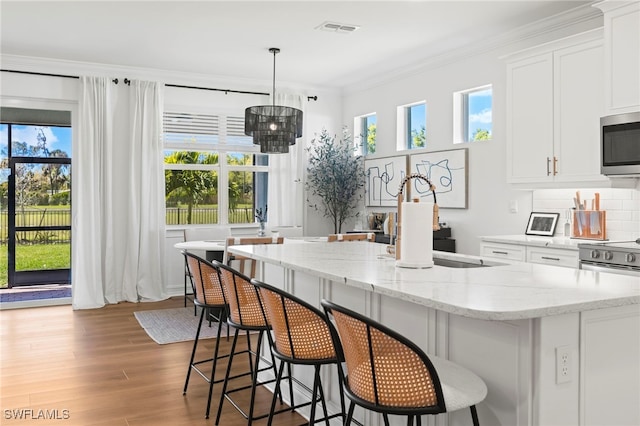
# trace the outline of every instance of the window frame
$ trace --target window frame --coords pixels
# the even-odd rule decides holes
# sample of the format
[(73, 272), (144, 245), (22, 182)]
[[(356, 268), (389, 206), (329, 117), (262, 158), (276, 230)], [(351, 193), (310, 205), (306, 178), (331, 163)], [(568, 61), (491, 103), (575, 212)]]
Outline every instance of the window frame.
[[(368, 147), (369, 125), (374, 124), (376, 125), (376, 137), (377, 135), (377, 116), (376, 112), (372, 112), (354, 117), (354, 143), (356, 147), (356, 153), (359, 153), (364, 156), (375, 154), (377, 141), (377, 136), (374, 140), (374, 152), (369, 152)], [(368, 123), (372, 116), (375, 120), (375, 123)]]
[[(484, 85), (460, 91), (454, 92), (453, 97), (453, 143), (455, 144), (470, 143), (480, 141), (478, 140), (472, 139), (472, 135), (469, 130), (470, 123), (469, 122), (469, 96), (475, 94), (490, 90), (491, 94), (491, 108), (490, 108), (492, 116), (491, 125), (491, 129), (493, 129), (493, 107), (494, 103), (493, 92), (493, 85), (491, 84)], [(491, 130), (490, 135), (488, 140), (492, 140), (493, 134)]]
[[(427, 147), (427, 105), (426, 100), (422, 100), (402, 105), (397, 107), (397, 150), (410, 150), (423, 149)], [(412, 146), (413, 144), (412, 133), (413, 129), (411, 115), (412, 117), (412, 109), (418, 106), (424, 106), (425, 147)]]
[[(218, 222), (206, 224), (164, 224), (169, 229), (181, 229), (194, 226), (212, 225), (236, 227), (251, 225), (257, 222), (243, 223), (229, 223), (229, 216), (228, 212), (230, 201), (228, 196), (229, 178), (229, 173), (234, 171), (241, 172), (262, 173), (266, 173), (267, 179), (269, 175), (269, 165), (239, 165), (229, 164), (229, 154), (248, 154), (253, 155), (255, 164), (257, 156), (268, 155), (260, 153), (259, 145), (247, 144), (227, 143), (229, 135), (227, 131), (233, 124), (237, 125), (239, 117), (243, 117), (244, 112), (229, 110), (214, 110), (180, 106), (174, 107), (165, 107), (165, 113), (176, 114), (204, 114), (218, 116), (218, 131), (217, 135), (219, 142), (215, 143), (201, 142), (184, 142), (166, 141), (164, 123), (165, 118), (163, 115), (163, 170), (192, 170), (217, 172), (218, 178), (217, 184), (218, 206)], [(170, 163), (164, 162), (164, 152), (171, 150), (218, 154), (218, 164), (192, 164)], [(228, 120), (229, 116), (235, 119), (230, 127)], [(266, 200), (268, 196), (268, 192), (262, 196)]]

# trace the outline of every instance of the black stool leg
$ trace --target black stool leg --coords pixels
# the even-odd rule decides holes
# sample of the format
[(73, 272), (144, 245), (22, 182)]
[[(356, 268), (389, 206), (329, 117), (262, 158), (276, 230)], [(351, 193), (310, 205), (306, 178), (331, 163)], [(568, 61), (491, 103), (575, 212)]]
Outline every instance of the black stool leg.
[(475, 426), (479, 426), (479, 422), (475, 405), (472, 405), (470, 408), (473, 424)]
[(280, 385), (282, 377), (284, 370), (284, 365), (285, 363), (281, 361), (278, 371), (273, 395), (270, 410), (268, 419), (267, 426), (271, 426), (273, 419), (275, 411), (276, 400), (278, 399), (278, 395), (280, 392), (280, 399), (282, 399), (281, 394), (281, 385)]
[(220, 402), (219, 404), (215, 422), (215, 426), (219, 425), (220, 418), (223, 405), (228, 384), (230, 374), (233, 360), (235, 352), (235, 349), (239, 332), (239, 329), (236, 329), (235, 331), (229, 356), (228, 364), (221, 392)]
[[(264, 331), (260, 330), (258, 334), (258, 338), (257, 343), (255, 354), (255, 368), (253, 372), (252, 379), (252, 384), (250, 402), (249, 412), (248, 417), (248, 422), (247, 426), (251, 426), (253, 421), (254, 404), (258, 378), (260, 354), (259, 353), (261, 347)], [(274, 366), (275, 369), (275, 363)]]
[(189, 381), (191, 372), (193, 365), (196, 351), (200, 333), (204, 317), (204, 308), (201, 314), (200, 319), (195, 338), (189, 365), (188, 370), (186, 377), (183, 391), (183, 395), (185, 395), (187, 391)]
[(353, 417), (353, 413), (355, 408), (355, 404), (352, 402), (351, 401), (349, 407), (348, 411), (347, 416), (344, 423), (345, 426), (350, 426)]
[(215, 346), (213, 360), (213, 362), (210, 379), (209, 386), (208, 400), (207, 405), (205, 418), (208, 419), (210, 414), (210, 410), (211, 404), (213, 387), (217, 363), (219, 351), (219, 345), (221, 334), (221, 330), (222, 324), (219, 317), (218, 319), (218, 327)]

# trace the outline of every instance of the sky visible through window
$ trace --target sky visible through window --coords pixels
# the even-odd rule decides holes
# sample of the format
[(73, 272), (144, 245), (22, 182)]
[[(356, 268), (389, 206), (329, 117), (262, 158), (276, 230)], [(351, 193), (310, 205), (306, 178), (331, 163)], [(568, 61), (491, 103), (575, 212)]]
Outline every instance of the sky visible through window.
[(492, 88), (487, 88), (487, 89), (470, 93), (468, 96), (468, 116), (469, 125), (468, 132), (470, 139), (479, 130), (487, 130), (491, 135), (492, 131)]
[[(46, 147), (50, 152), (58, 149), (66, 153), (68, 157), (71, 157), (72, 128), (68, 127), (29, 126), (23, 125), (12, 125), (12, 140), (20, 142), (25, 142), (29, 145), (35, 146), (38, 142), (38, 137), (39, 129), (41, 129), (46, 139)], [(0, 125), (0, 140), (3, 148), (5, 148), (8, 140), (8, 126), (5, 124)]]

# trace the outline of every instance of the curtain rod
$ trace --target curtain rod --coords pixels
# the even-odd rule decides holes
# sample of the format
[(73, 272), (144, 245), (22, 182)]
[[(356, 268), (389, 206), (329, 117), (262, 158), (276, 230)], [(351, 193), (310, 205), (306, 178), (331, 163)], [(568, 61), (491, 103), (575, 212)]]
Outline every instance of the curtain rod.
[(226, 89), (210, 88), (194, 86), (179, 85), (173, 84), (165, 84), (166, 87), (170, 87), (190, 89), (203, 90), (216, 91), (228, 93), (251, 94), (260, 95), (264, 95), (268, 96), (270, 93), (258, 92), (244, 91), (238, 90)]
[[(203, 90), (216, 91), (228, 93), (249, 94), (270, 96), (270, 93), (245, 91), (228, 89), (208, 88), (204, 87), (169, 84), (165, 84), (166, 87), (182, 88), (189, 89)], [(47, 73), (43, 73), (27, 71), (0, 69), (0, 71), (13, 73), (46, 76), (66, 78), (79, 79), (79, 76), (68, 75)], [(317, 96), (307, 96), (308, 100), (317, 100)], [(132, 82), (126, 77), (123, 82), (128, 85)], [(118, 84), (118, 78), (111, 80), (116, 84)]]

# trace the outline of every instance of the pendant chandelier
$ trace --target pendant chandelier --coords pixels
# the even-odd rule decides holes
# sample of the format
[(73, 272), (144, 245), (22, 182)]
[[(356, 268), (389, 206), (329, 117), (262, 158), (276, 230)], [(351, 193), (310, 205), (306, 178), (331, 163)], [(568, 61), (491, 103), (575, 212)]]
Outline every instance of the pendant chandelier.
[(253, 137), (253, 143), (260, 146), (260, 153), (289, 153), (289, 146), (296, 144), (296, 138), (302, 137), (302, 122), (303, 114), (301, 110), (291, 107), (275, 105), (275, 60), (276, 54), (280, 52), (280, 48), (270, 48), (269, 52), (273, 53), (273, 80), (272, 105), (264, 105), (248, 107), (245, 111), (245, 135)]

